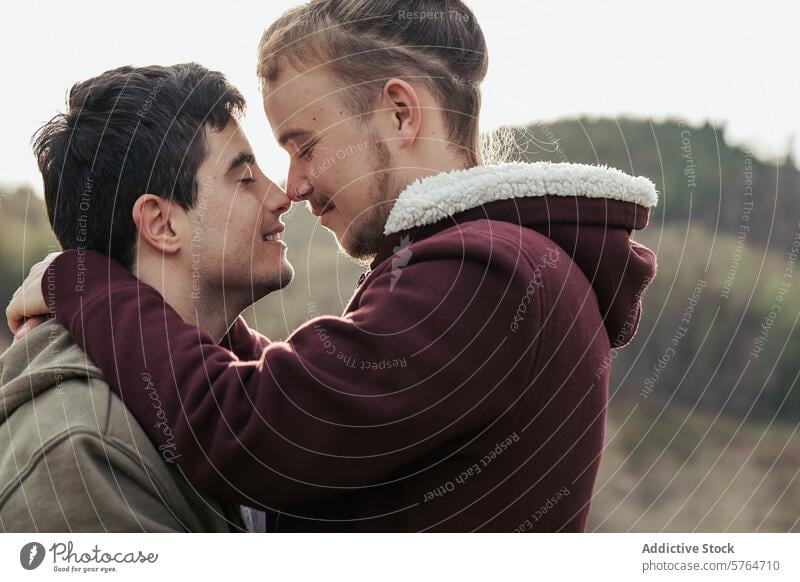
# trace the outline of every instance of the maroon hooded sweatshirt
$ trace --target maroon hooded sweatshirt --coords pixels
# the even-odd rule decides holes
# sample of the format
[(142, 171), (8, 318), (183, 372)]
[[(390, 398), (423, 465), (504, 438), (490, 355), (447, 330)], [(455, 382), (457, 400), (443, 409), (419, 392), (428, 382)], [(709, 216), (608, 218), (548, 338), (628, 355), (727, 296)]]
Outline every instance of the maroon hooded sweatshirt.
[(630, 239), (631, 231), (644, 228), (658, 197), (651, 182), (603, 167), (539, 163), (481, 167), (441, 174), (414, 183), (400, 194), (387, 221), (385, 243), (341, 316), (317, 317), (298, 328), (285, 342), (272, 342), (249, 329), (240, 317), (221, 345), (179, 318), (158, 293), (99, 252), (68, 251), (55, 260), (44, 277), (43, 290), (53, 312), (96, 363), (154, 442), (176, 463), (202, 495), (269, 509), (269, 530), (282, 531), (583, 531), (603, 446), (611, 348), (628, 344), (638, 327), (642, 293), (655, 274), (655, 254)]

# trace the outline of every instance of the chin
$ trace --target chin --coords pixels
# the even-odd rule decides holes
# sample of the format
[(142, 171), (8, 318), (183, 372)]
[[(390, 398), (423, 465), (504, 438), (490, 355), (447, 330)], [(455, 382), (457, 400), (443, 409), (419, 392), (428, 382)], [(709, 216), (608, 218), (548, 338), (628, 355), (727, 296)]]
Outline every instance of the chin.
[(294, 270), (292, 265), (287, 261), (283, 261), (278, 269), (273, 270), (269, 273), (265, 273), (261, 278), (261, 285), (258, 286), (263, 292), (264, 295), (283, 289), (290, 284), (294, 277)]
[(337, 238), (340, 248), (349, 256), (360, 264), (366, 264), (372, 261), (377, 254), (380, 241), (372, 240), (372, 238), (353, 236), (346, 236), (341, 239)]
[(383, 234), (388, 213), (379, 212), (380, 207), (376, 206), (372, 212), (363, 214), (348, 227), (340, 236), (339, 232), (335, 232), (340, 248), (359, 264), (367, 264), (372, 261), (377, 254), (385, 238)]
[[(319, 224), (324, 228), (333, 233), (337, 241), (341, 241), (343, 229), (340, 224), (336, 223), (332, 224), (323, 224), (320, 220)], [(331, 214), (336, 211), (334, 210)]]
[(274, 292), (282, 289), (288, 285), (293, 279), (294, 275), (294, 270), (290, 263), (284, 261), (278, 266), (260, 271), (255, 270), (247, 274), (245, 278), (235, 284), (229, 279), (226, 280), (227, 291), (232, 293), (235, 288), (247, 297), (248, 304), (254, 303)]

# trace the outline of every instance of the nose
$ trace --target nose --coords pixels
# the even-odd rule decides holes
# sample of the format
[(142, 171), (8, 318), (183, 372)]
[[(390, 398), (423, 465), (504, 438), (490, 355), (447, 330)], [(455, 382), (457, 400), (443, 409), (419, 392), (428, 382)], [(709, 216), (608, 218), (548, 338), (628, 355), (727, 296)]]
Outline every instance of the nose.
[(290, 209), (292, 201), (284, 191), (272, 181), (268, 181), (268, 187), (264, 197), (264, 208), (272, 214), (279, 216), (286, 212)]
[(286, 192), (292, 202), (301, 202), (313, 193), (314, 188), (307, 176), (300, 172), (295, 163), (291, 163), (289, 170), (289, 174), (287, 178)]

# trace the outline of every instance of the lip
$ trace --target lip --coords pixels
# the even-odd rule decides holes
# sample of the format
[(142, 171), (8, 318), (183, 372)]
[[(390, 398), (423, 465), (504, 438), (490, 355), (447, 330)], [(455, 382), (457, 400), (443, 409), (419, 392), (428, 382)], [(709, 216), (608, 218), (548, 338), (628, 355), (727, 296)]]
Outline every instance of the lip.
[[(276, 242), (285, 245), (280, 236), (283, 232), (286, 226), (282, 225), (277, 228), (262, 234), (262, 242), (272, 243)], [(272, 237), (274, 238), (267, 238)]]
[(309, 204), (311, 213), (316, 217), (320, 218), (335, 208), (329, 199), (324, 205), (320, 206), (316, 206), (310, 202)]
[(334, 208), (335, 207), (330, 206), (326, 206), (322, 211), (320, 215), (319, 216), (319, 220), (321, 225), (325, 226), (325, 217), (331, 214), (331, 213)]
[(311, 212), (315, 217), (320, 218), (334, 209), (331, 205), (327, 205), (321, 208), (312, 207)]

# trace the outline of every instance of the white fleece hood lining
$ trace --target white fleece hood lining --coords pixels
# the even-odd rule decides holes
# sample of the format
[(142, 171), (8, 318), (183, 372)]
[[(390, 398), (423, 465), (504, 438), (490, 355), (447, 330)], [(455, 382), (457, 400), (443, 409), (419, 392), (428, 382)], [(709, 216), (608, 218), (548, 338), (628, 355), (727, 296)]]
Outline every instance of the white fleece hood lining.
[(384, 233), (388, 235), (421, 226), (435, 223), (457, 213), (495, 201), (549, 195), (571, 197), (604, 198), (636, 203), (649, 209), (657, 205), (658, 196), (654, 184), (645, 177), (634, 177), (610, 167), (567, 163), (535, 162), (483, 166), (437, 174), (414, 182), (400, 193), (386, 222)]

